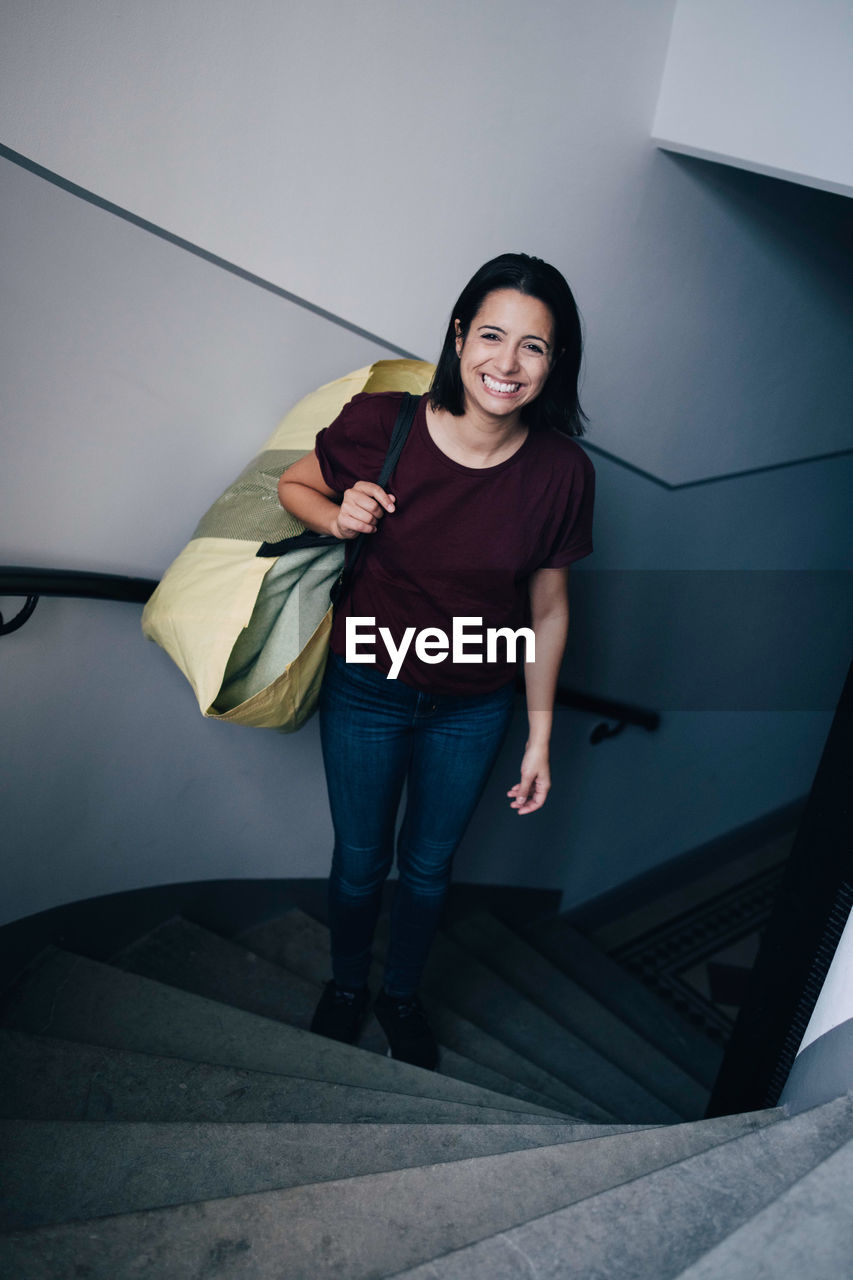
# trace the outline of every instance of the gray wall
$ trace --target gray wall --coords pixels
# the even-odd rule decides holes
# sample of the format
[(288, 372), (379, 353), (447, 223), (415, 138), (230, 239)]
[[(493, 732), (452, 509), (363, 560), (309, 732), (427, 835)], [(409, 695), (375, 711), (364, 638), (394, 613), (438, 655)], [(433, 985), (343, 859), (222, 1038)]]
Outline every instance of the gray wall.
[(853, 51), (853, 8), (844, 0), (678, 0), (653, 130), (655, 138), (688, 154), (704, 156), (843, 194), (853, 195), (853, 156), (849, 143), (849, 121), (853, 113), (853, 84), (849, 73)]
[[(589, 335), (585, 398), (599, 486), (595, 555), (575, 572), (567, 683), (661, 709), (665, 724), (656, 736), (634, 731), (590, 748), (590, 719), (560, 711), (554, 741), (555, 789), (543, 813), (520, 820), (503, 797), (516, 776), (525, 727), (520, 716), (457, 861), (458, 877), (561, 887), (570, 906), (803, 794), (809, 787), (846, 667), (849, 455), (735, 475), (849, 447), (846, 382), (842, 199), (654, 151), (647, 139), (666, 46), (670, 5), (535, 5), (520, 45), (493, 34), (518, 12), (502, 2), (469, 11), (491, 15), (485, 45), (482, 23), (433, 8), (427, 33), (419, 10), (376, 3), (363, 9), (376, 44), (392, 11), (391, 51), (406, 37), (423, 55), (404, 106), (390, 110), (399, 68), (376, 85), (373, 45), (345, 58), (351, 29), (321, 28), (328, 59), (314, 65), (314, 89), (297, 53), (319, 39), (323, 14), (281, 33), (289, 68), (305, 91), (298, 114), (212, 192), (206, 164), (240, 158), (235, 136), (224, 148), (218, 126), (252, 80), (242, 52), (229, 79), (198, 83), (225, 46), (231, 5), (203, 26), (180, 114), (167, 95), (159, 129), (147, 41), (168, 44), (172, 10), (110, 16), (92, 45), (83, 5), (57, 15), (51, 5), (10, 6), (8, 19), (24, 69), (3, 83), (7, 144), (20, 147), (33, 93), (27, 77), (46, 52), (58, 60), (32, 138), (31, 157), (144, 213), (239, 263), (381, 335), (372, 343), (1, 160), (4, 464), (0, 478), (2, 561), (159, 575), (210, 503), (304, 391), (387, 352), (381, 338), (432, 359), (458, 285), (487, 254), (513, 246), (553, 257), (574, 282)], [(4, 869), (3, 920), (113, 889), (194, 878), (325, 874), (331, 839), (314, 723), (295, 738), (203, 722), (181, 677), (161, 652), (140, 640), (138, 607), (43, 600), (27, 628), (0, 641)], [(94, 136), (86, 113), (94, 100), (110, 107)], [(85, 94), (75, 76), (76, 58), (89, 59)], [(65, 43), (38, 27), (50, 12)], [(447, 62), (431, 44), (452, 32)], [(496, 67), (515, 90), (495, 94)], [(242, 39), (261, 41), (257, 21)]]

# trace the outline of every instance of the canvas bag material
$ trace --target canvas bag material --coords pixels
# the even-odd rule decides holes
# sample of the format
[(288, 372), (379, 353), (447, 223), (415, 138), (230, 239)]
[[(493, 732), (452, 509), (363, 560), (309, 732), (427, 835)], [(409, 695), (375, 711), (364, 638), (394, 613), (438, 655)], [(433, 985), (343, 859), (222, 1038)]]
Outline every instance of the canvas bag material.
[(163, 647), (190, 682), (203, 715), (213, 719), (289, 732), (299, 729), (315, 710), (327, 657), (332, 614), (328, 593), (341, 572), (345, 544), (301, 548), (276, 557), (258, 556), (263, 546), (299, 535), (306, 526), (279, 505), (276, 486), (283, 470), (312, 448), (318, 431), (332, 422), (355, 393), (397, 390), (420, 394), (428, 389), (435, 366), (417, 360), (385, 360), (353, 372), (310, 393), (289, 412), (255, 458), (203, 516), (187, 546), (171, 564), (143, 610), (142, 633)]

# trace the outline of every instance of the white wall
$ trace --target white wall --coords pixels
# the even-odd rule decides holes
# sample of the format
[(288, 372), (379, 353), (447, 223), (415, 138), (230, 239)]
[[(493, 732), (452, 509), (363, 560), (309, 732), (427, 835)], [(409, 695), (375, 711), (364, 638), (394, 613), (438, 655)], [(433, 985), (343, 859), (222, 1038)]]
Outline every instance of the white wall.
[(342, 373), (389, 355), (388, 351), (62, 191), (8, 161), (0, 160), (0, 239), (7, 249), (0, 260), (4, 435), (8, 461), (0, 473), (0, 515), (5, 561), (159, 576), (193, 530), (201, 514), (262, 445), (282, 415), (305, 393)]
[[(434, 356), (449, 305), (466, 274), (494, 249), (525, 248), (553, 256), (574, 280), (589, 333), (585, 403), (594, 420), (589, 441), (669, 477), (689, 479), (816, 454), (837, 443), (850, 362), (843, 361), (845, 269), (839, 198), (657, 152), (646, 139), (665, 49), (670, 5), (535, 5), (524, 13), (501, 0), (451, 16), (443, 7), (340, 6), (342, 28), (322, 28), (328, 59), (302, 67), (323, 19), (257, 7), (238, 38), (227, 5), (209, 6), (190, 49), (191, 3), (109, 13), (94, 4), (6, 6), (2, 141), (22, 148), (29, 127), (32, 157), (107, 195), (157, 199), (157, 220), (248, 267), (263, 262), (273, 280), (427, 357)], [(459, 877), (563, 887), (569, 906), (802, 795), (810, 785), (847, 662), (839, 576), (822, 576), (849, 564), (851, 458), (831, 458), (672, 491), (596, 452), (599, 493), (595, 555), (575, 577), (568, 683), (661, 709), (664, 728), (589, 747), (590, 719), (561, 711), (555, 736), (555, 791), (543, 814), (519, 820), (503, 797), (520, 759), (520, 719), (457, 861)], [(206, 508), (301, 393), (386, 351), (67, 193), (9, 161), (1, 161), (3, 466), (0, 470), (0, 560), (159, 575)], [(0, 640), (2, 831), (16, 858), (5, 862), (4, 919), (95, 893), (192, 878), (325, 874), (330, 835), (314, 724), (294, 738), (202, 722), (182, 678), (158, 649), (141, 643), (136, 606), (44, 600), (24, 630)], [(385, 46), (421, 43), (409, 98), (377, 133), (378, 63), (351, 19), (356, 12)], [(237, 162), (221, 131), (264, 87), (277, 135), (212, 188), (205, 165)], [(342, 139), (348, 196), (325, 234), (325, 164), (335, 135)], [(423, 197), (397, 216), (403, 134), (414, 134), (425, 157), (411, 161)], [(279, 82), (317, 108), (281, 122), (272, 69), (289, 63)], [(447, 61), (426, 58), (440, 37), (452, 46)], [(398, 26), (380, 38), (380, 15), (394, 13)], [(181, 78), (172, 63), (172, 46), (188, 53)], [(168, 201), (194, 224), (167, 223)], [(220, 220), (233, 215), (233, 239), (220, 240)], [(448, 97), (455, 103), (455, 130), (444, 127)], [(519, 93), (494, 89), (498, 69)], [(187, 100), (168, 98), (167, 71)], [(343, 144), (358, 137), (357, 164)]]
[(507, 0), (432, 0), (427, 6), (406, 0), (316, 0), (307, 6), (273, 0), (151, 0), (143, 5), (105, 5), (100, 1), (6, 0), (0, 32), (0, 113), (2, 142), (63, 175), (174, 232), (419, 353), (429, 349), (459, 287), (481, 261), (499, 251), (530, 246), (595, 278), (632, 215), (625, 200), (637, 154), (648, 138), (672, 10), (672, 0), (610, 0), (599, 6), (535, 0), (521, 11)]
[(789, 1076), (779, 1100), (795, 1113), (817, 1106), (853, 1089), (853, 944), (853, 917), (849, 917), (833, 958)]
[(853, 150), (850, 144), (850, 122), (853, 117), (853, 6), (845, 0), (678, 0), (652, 134), (661, 146), (853, 196)]
[[(320, 0), (307, 7), (267, 0), (153, 0), (143, 5), (105, 5), (99, 0), (7, 0), (0, 23), (0, 142), (103, 197), (421, 356), (430, 356), (461, 284), (485, 258), (508, 249), (526, 249), (558, 263), (576, 288), (591, 337), (584, 393), (602, 446), (673, 484), (849, 447), (852, 376), (842, 377), (850, 326), (840, 298), (811, 305), (818, 250), (802, 239), (793, 254), (739, 190), (654, 150), (650, 138), (673, 12), (673, 0), (532, 0), (521, 10), (509, 0), (435, 0), (426, 7), (401, 0)], [(779, 365), (795, 359), (800, 378), (779, 378)], [(765, 412), (750, 411), (759, 390)]]
[[(811, 1044), (846, 1021), (853, 1019), (853, 922), (849, 919), (840, 940), (799, 1049), (800, 1054)], [(853, 1085), (853, 1072), (851, 1072), (851, 1082)]]

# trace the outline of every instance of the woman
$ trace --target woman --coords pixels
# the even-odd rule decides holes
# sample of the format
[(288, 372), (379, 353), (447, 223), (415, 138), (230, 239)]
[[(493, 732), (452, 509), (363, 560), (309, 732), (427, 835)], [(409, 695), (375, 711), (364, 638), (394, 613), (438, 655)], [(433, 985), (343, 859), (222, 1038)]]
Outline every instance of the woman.
[(337, 605), (320, 707), (322, 745), (336, 840), (328, 892), (333, 978), (325, 987), (311, 1030), (354, 1043), (370, 1003), (367, 979), (382, 887), (392, 864), (396, 814), (405, 782), (408, 796), (397, 845), (399, 879), (393, 904), (383, 987), (373, 1005), (393, 1056), (434, 1070), (439, 1053), (416, 992), (449, 884), (453, 855), (477, 802), (508, 726), (517, 667), (510, 632), (527, 641), (525, 676), (529, 733), (518, 780), (506, 793), (520, 816), (541, 809), (550, 787), (549, 748), (555, 688), (568, 630), (568, 567), (590, 551), (594, 476), (588, 457), (570, 437), (583, 431), (577, 389), (581, 352), (581, 325), (570, 288), (556, 269), (528, 255), (506, 254), (485, 264), (467, 285), (454, 307), (430, 392), (422, 398), (388, 493), (376, 484), (400, 404), (400, 393), (357, 394), (332, 425), (318, 434), (315, 450), (285, 471), (278, 488), (281, 504), (311, 527), (343, 539), (370, 534), (346, 598)]

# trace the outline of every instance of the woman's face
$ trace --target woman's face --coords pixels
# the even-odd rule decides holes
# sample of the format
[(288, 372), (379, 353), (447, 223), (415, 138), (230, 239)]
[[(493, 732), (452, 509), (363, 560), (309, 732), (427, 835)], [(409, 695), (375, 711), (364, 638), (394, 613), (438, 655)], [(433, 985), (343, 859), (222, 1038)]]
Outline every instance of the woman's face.
[(460, 360), (460, 372), (464, 391), (466, 412), (474, 409), (502, 419), (513, 417), (540, 394), (548, 377), (554, 357), (554, 322), (549, 308), (540, 300), (512, 289), (500, 289), (488, 294), (472, 320), (464, 340), (457, 320), (456, 352)]

